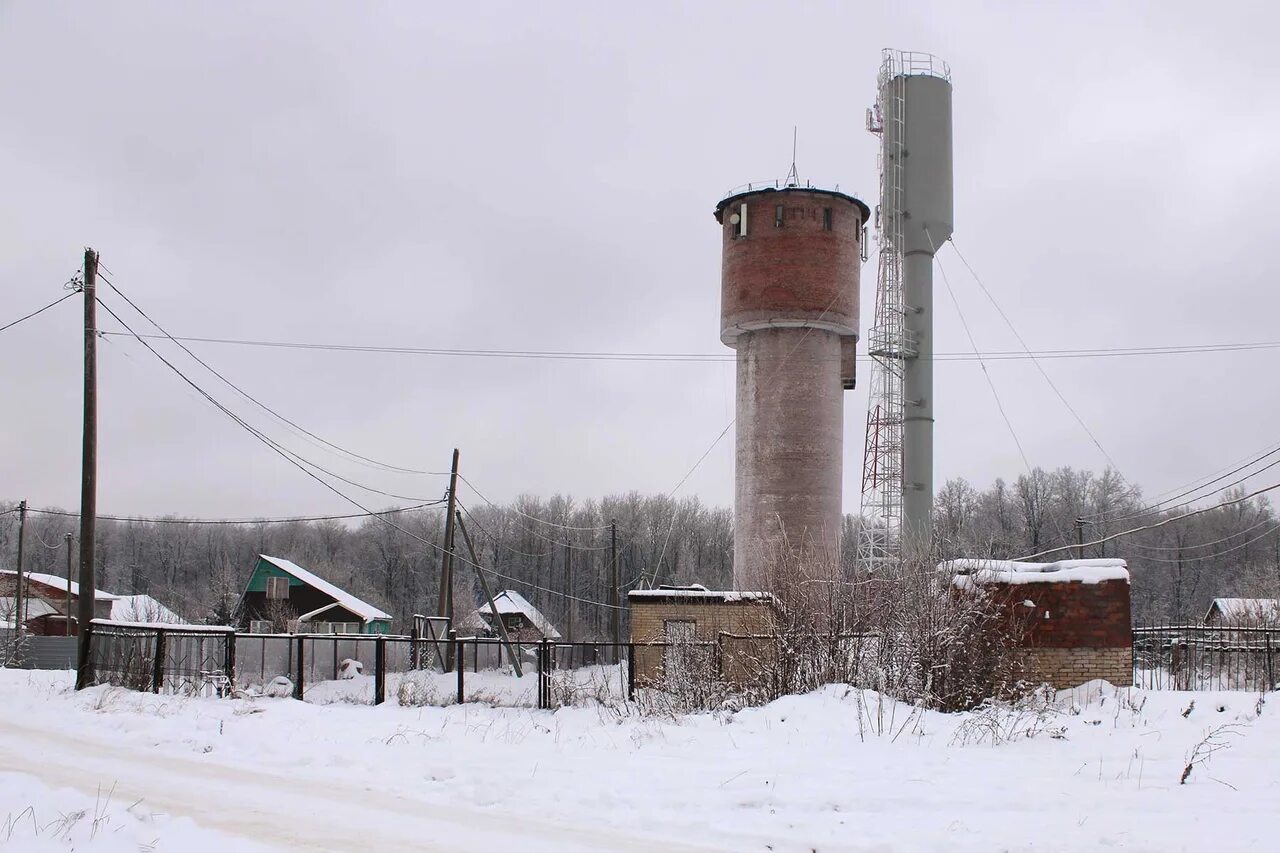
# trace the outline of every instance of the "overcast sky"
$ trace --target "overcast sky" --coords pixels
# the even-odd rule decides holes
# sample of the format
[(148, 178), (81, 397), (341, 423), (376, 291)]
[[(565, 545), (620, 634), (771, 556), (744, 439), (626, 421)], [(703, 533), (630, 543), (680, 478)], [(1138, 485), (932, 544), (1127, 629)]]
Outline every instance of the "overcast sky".
[[(1280, 14), (1264, 3), (736, 3), (628, 4), (0, 3), (0, 325), (57, 297), (90, 244), (121, 289), (174, 334), (404, 347), (729, 353), (718, 341), (720, 235), (710, 212), (729, 187), (786, 174), (794, 125), (798, 125), (800, 176), (876, 201), (876, 139), (864, 131), (882, 46), (933, 52), (950, 62), (955, 88), (955, 240), (1023, 335), (1037, 350), (1276, 340), (1275, 205), (1280, 189), (1280, 54), (1273, 45)], [(251, 393), (323, 438), (404, 467), (442, 470), (458, 445), (466, 474), (490, 496), (669, 492), (733, 417), (731, 363), (557, 361), (295, 351), (198, 344), (194, 351)], [(204, 402), (135, 341), (115, 336), (101, 343), (100, 511), (231, 516), (350, 510)], [(1275, 441), (1277, 352), (1046, 361), (1046, 369), (1126, 475), (1152, 494), (1207, 473)], [(81, 302), (74, 298), (0, 336), (0, 498), (74, 507), (79, 501)], [(937, 365), (937, 474), (983, 483), (1024, 470), (976, 362)], [(1106, 461), (1028, 361), (988, 365), (1032, 465), (1102, 467)], [(440, 478), (394, 475), (346, 463), (278, 429), (179, 352), (171, 357), (195, 380), (290, 447), (352, 479), (400, 494), (438, 496)], [(1019, 347), (949, 247), (939, 257), (981, 350)], [(860, 389), (845, 396), (845, 509), (858, 510), (868, 367), (862, 363)], [(731, 432), (679, 491), (721, 506), (732, 503)], [(970, 348), (949, 297), (936, 294), (938, 351)], [(863, 328), (873, 319), (875, 263), (863, 267)], [(396, 501), (343, 487), (374, 507)], [(101, 297), (141, 330), (108, 290)]]

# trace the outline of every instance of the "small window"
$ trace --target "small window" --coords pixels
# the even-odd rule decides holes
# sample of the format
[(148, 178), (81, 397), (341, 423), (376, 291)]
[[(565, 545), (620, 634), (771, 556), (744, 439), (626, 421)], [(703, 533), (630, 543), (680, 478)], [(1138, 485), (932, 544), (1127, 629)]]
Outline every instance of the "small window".
[(782, 228), (784, 223), (784, 205), (777, 205), (775, 209), (775, 227)]
[(271, 633), (271, 623), (267, 620), (251, 620), (249, 626), (249, 632), (252, 634), (266, 634)]
[(266, 595), (267, 599), (280, 600), (289, 598), (289, 581), (287, 577), (282, 577), (275, 576), (267, 578), (266, 589)]
[(823, 210), (823, 229), (827, 231), (832, 230), (832, 209), (828, 207)]

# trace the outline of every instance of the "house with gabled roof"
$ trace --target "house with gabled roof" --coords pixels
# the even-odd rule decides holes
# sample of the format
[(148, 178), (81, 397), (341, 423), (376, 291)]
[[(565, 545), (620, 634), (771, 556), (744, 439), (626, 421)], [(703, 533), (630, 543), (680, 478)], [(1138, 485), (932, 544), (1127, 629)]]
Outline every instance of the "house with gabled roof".
[(1263, 626), (1280, 625), (1280, 599), (1262, 598), (1240, 598), (1220, 597), (1213, 600), (1203, 620), (1205, 625), (1216, 626)]
[[(505, 590), (495, 595), (493, 603), (509, 637), (514, 641), (524, 642), (561, 639), (561, 634), (543, 614), (519, 593), (513, 590)], [(466, 617), (461, 625), (463, 629), (487, 635), (496, 635), (497, 629), (493, 608), (486, 602)]]
[[(80, 596), (80, 585), (63, 577), (37, 572), (23, 572), (23, 588), (22, 619), (26, 631), (33, 634), (62, 636), (77, 633), (76, 615)], [(0, 570), (0, 629), (13, 629), (18, 621), (17, 608), (17, 572), (13, 570)], [(119, 597), (99, 589), (94, 591), (94, 618), (110, 618), (112, 609)], [(67, 619), (68, 604), (71, 619)]]
[(391, 630), (392, 616), (287, 559), (260, 554), (240, 601), (241, 627), (255, 633), (387, 634)]

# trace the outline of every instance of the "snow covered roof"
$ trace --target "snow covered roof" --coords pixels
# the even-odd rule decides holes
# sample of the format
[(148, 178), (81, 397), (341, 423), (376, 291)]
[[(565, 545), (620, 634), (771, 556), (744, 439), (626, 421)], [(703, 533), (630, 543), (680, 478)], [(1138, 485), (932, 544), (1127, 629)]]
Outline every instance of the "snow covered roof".
[(330, 596), (349, 610), (359, 616), (367, 622), (380, 619), (385, 620), (393, 619), (391, 615), (358, 598), (286, 559), (259, 554), (259, 557), (306, 584)]
[[(61, 614), (60, 610), (39, 598), (29, 598), (24, 601), (23, 606), (27, 620), (51, 614)], [(14, 597), (0, 597), (0, 628), (13, 629), (15, 625), (14, 614), (16, 603)]]
[[(494, 596), (494, 604), (499, 614), (506, 615), (518, 614), (523, 616), (545, 637), (549, 639), (558, 639), (562, 636), (543, 614), (519, 593), (513, 590), (505, 590)], [(475, 610), (473, 615), (483, 616), (493, 613), (487, 602)]]
[(940, 564), (938, 570), (955, 574), (954, 585), (962, 589), (976, 583), (993, 583), (1016, 584), (1077, 582), (1092, 584), (1113, 580), (1130, 581), (1126, 562), (1121, 559), (1064, 560), (1047, 563), (1024, 562), (1008, 560), (958, 559)]
[[(67, 579), (55, 575), (33, 572), (24, 572), (24, 577), (28, 579), (57, 589), (65, 592), (68, 586)], [(119, 597), (101, 590), (95, 590), (95, 600), (106, 601), (114, 601)], [(79, 584), (73, 581), (69, 583), (71, 594), (79, 597)], [(0, 570), (0, 574), (13, 575), (17, 574), (15, 570)]]
[(112, 605), (109, 619), (113, 622), (144, 622), (170, 624), (181, 624), (186, 621), (174, 612), (149, 595), (148, 594), (116, 596)]
[(675, 586), (663, 585), (656, 589), (633, 590), (628, 593), (628, 598), (632, 600), (669, 600), (673, 599), (729, 603), (756, 602), (774, 602), (774, 596), (767, 592), (709, 590), (699, 583), (686, 586)]
[(322, 614), (335, 608), (345, 608), (344, 604), (340, 602), (335, 602), (323, 606), (307, 613), (301, 615), (297, 618), (301, 622), (310, 622)]
[(1280, 599), (1246, 598), (1214, 598), (1206, 617), (1206, 622), (1216, 609), (1225, 621), (1237, 622), (1248, 621), (1280, 621)]

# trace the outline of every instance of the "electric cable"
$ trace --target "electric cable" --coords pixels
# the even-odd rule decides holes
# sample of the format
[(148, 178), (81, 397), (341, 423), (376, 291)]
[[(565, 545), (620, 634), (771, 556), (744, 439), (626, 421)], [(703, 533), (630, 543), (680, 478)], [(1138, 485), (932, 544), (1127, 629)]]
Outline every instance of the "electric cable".
[(170, 334), (125, 294), (107, 277), (100, 274), (99, 277), (118, 295), (154, 327), (161, 332), (162, 336), (176, 345), (195, 361), (233, 390), (274, 418), (300, 432), (316, 442), (353, 459), (381, 470), (403, 473), (430, 475), (442, 475), (442, 473), (404, 467), (382, 462), (357, 453), (334, 443), (314, 433), (268, 406), (229, 379), (193, 352), (179, 340)]
[(611, 529), (609, 525), (591, 526), (576, 526), (561, 524), (536, 517), (523, 512), (516, 507), (500, 507), (479, 491), (466, 476), (459, 472), (458, 477), (479, 497), (486, 503), (495, 508), (513, 512), (532, 521), (548, 526), (571, 531), (599, 531)]
[[(276, 524), (338, 520), (346, 520), (366, 517), (372, 514), (399, 514), (427, 508), (438, 508), (446, 502), (443, 498), (434, 501), (368, 513), (264, 518), (222, 519), (166, 517), (146, 517), (97, 514), (95, 519), (131, 523), (193, 525), (241, 525)], [(27, 512), (78, 518), (80, 513), (62, 510), (29, 508)]]
[[(734, 354), (702, 353), (461, 349), (378, 345), (353, 345), (230, 338), (209, 336), (175, 336), (175, 341), (270, 348), (377, 354), (404, 354), (408, 355), (604, 361), (699, 362), (729, 363), (735, 360)], [(1209, 344), (1163, 345), (1140, 347), (1109, 347), (1039, 350), (1001, 350), (984, 352), (980, 355), (988, 361), (1037, 359), (1043, 360), (1225, 353), (1280, 349), (1280, 341), (1255, 341)], [(931, 355), (934, 362), (969, 361), (978, 360), (972, 352), (938, 352)], [(127, 336), (124, 332), (101, 329), (100, 334), (110, 336)], [(169, 339), (168, 335), (144, 334), (142, 338)]]
[(1018, 561), (1028, 561), (1051, 554), (1104, 544), (1121, 537), (1148, 530), (1155, 529), (1218, 509), (1244, 502), (1257, 496), (1280, 488), (1280, 483), (1276, 483), (1243, 496), (1210, 507), (1206, 507), (1156, 522), (1109, 535), (1093, 541), (1057, 547), (1040, 551), (1033, 554), (1015, 558)]
[(1248, 463), (1201, 486), (1152, 505), (1143, 510), (1122, 516), (1103, 519), (1110, 523), (1114, 523), (1132, 520), (1148, 516), (1155, 512), (1166, 512), (1185, 507), (1241, 484), (1263, 472), (1280, 464), (1280, 458), (1275, 459), (1268, 464), (1212, 491), (1170, 506), (1161, 505), (1201, 489), (1261, 461), (1268, 456), (1280, 451), (1279, 447), (1278, 449)]
[(974, 354), (978, 359), (979, 364), (995, 400), (997, 408), (1019, 452), (1028, 473), (1029, 484), (1034, 481), (1034, 473), (1024, 448), (1009, 418), (984, 360), (980, 355), (974, 338), (962, 311), (941, 260), (937, 258), (937, 248), (928, 229), (924, 228), (924, 232), (934, 252), (934, 259), (937, 264), (946, 288)]
[(1242, 549), (1275, 533), (1280, 529), (1280, 523), (1275, 523), (1271, 528), (1259, 535), (1246, 541), (1220, 551), (1204, 555), (1188, 555), (1181, 559), (1173, 559), (1166, 557), (1156, 557), (1144, 555), (1139, 555), (1134, 558), (1146, 562), (1180, 565), (1187, 562), (1203, 562), (1218, 558)]
[[(445, 548), (397, 524), (388, 517), (376, 513), (317, 474), (307, 466), (323, 470), (277, 444), (218, 402), (207, 392), (154, 349), (139, 339), (147, 348), (188, 384), (252, 435), (310, 478), (360, 510), (366, 515), (443, 554), (447, 552)], [(625, 608), (590, 600), (542, 587), (484, 567), (454, 552), (453, 559), (482, 571), (487, 571), (497, 577), (570, 600), (607, 608), (621, 610)], [(126, 328), (130, 328), (110, 308), (98, 300), (109, 313)]]
[(1209, 547), (1226, 542), (1238, 536), (1246, 534), (1274, 520), (1269, 517), (1263, 517), (1258, 522), (1243, 530), (1237, 531), (1219, 539), (1209, 542), (1178, 546), (1169, 546), (1149, 545), (1138, 543), (1129, 543), (1128, 547), (1156, 551), (1181, 551)]
[(76, 290), (65, 294), (56, 300), (35, 311), (10, 322), (3, 326), (0, 326), (0, 333), (15, 326), (24, 321), (32, 318), (55, 306), (63, 301), (76, 295)]
[[(138, 338), (139, 342), (209, 402), (260, 440), (287, 458), (296, 459), (301, 463), (324, 473), (338, 480), (366, 491), (401, 500), (429, 502), (433, 499), (416, 496), (409, 496), (388, 492), (353, 481), (310, 461), (281, 445), (237, 415), (198, 385), (142, 338)], [(94, 297), (98, 304), (127, 329), (131, 328), (100, 298)]]
[(1118, 466), (1094, 433), (1050, 377), (1010, 319), (965, 257), (952, 238), (948, 238), (953, 250), (1012, 333), (1056, 396), (1084, 431), (1122, 481), (1125, 479)]

